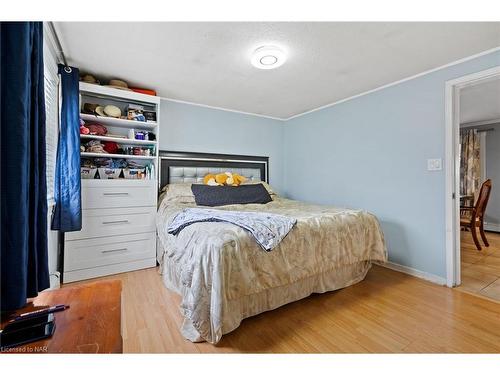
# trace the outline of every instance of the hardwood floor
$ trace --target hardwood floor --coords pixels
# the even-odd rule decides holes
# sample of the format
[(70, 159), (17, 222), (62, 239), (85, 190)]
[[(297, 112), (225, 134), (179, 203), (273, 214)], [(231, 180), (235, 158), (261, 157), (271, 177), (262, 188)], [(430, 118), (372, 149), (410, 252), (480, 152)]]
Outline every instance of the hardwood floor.
[(474, 293), (500, 301), (500, 234), (492, 232), (485, 232), (490, 244), (490, 247), (483, 247), (481, 251), (477, 250), (472, 240), (470, 232), (461, 231), (461, 263), (462, 283), (457, 289)]
[(216, 346), (206, 343), (193, 343), (185, 340), (179, 331), (182, 319), (179, 309), (180, 297), (165, 288), (156, 269), (149, 269), (112, 276), (102, 279), (121, 279), (123, 284), (122, 308), (124, 352), (173, 353), (213, 353), (236, 352), (306, 353), (419, 352), (500, 352), (500, 304), (476, 296), (433, 284), (414, 277), (374, 265), (364, 281), (339, 291), (313, 295), (308, 298), (244, 320), (239, 328), (225, 336)]

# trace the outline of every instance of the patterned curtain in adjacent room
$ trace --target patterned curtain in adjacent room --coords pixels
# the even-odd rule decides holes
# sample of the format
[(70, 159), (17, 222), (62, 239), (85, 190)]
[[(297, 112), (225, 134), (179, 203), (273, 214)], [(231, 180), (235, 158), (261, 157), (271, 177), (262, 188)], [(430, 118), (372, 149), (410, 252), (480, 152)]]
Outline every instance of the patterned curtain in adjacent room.
[(480, 170), (480, 138), (476, 129), (468, 129), (460, 131), (460, 142), (461, 146), (460, 157), (460, 193), (462, 196), (467, 195), (471, 196), (475, 198), (480, 186), (481, 171)]

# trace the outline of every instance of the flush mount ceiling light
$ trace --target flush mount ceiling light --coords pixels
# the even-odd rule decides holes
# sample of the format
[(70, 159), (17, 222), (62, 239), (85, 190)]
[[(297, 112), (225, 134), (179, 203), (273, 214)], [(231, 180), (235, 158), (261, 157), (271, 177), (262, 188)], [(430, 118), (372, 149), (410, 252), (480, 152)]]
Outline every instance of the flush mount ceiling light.
[(286, 56), (283, 50), (278, 47), (274, 46), (262, 46), (255, 50), (252, 56), (251, 61), (252, 65), (260, 69), (273, 69), (283, 65), (286, 60)]

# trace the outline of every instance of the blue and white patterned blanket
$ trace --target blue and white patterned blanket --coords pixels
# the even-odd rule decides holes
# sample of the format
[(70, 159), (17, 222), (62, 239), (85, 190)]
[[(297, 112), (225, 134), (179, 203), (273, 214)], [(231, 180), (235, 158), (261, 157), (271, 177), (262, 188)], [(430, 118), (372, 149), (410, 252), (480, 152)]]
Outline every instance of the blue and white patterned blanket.
[(230, 211), (213, 209), (191, 208), (187, 208), (178, 213), (170, 224), (167, 229), (169, 234), (177, 235), (184, 228), (192, 224), (202, 222), (225, 222), (234, 224), (248, 231), (253, 235), (255, 239), (264, 250), (269, 251), (276, 247), (295, 225), (297, 220), (293, 218), (281, 215), (268, 213), (237, 211)]

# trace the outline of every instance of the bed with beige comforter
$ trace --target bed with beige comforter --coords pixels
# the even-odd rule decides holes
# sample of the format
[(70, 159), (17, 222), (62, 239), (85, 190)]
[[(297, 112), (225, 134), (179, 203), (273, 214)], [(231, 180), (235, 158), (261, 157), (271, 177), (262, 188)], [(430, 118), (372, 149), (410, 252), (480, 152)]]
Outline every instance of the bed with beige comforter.
[(167, 192), (161, 196), (157, 216), (158, 248), (158, 259), (162, 276), (166, 287), (182, 295), (181, 310), (184, 320), (181, 330), (184, 336), (191, 341), (206, 341), (216, 344), (223, 335), (237, 328), (243, 319), (306, 297), (313, 293), (321, 293), (346, 287), (363, 280), (373, 261), (386, 261), (387, 253), (382, 232), (375, 216), (363, 210), (355, 210), (308, 204), (283, 198), (272, 193), (273, 201), (266, 204), (254, 204), (221, 206), (216, 209), (274, 213), (295, 218), (298, 222), (285, 238), (270, 252), (264, 251), (247, 231), (230, 223), (218, 222), (203, 222), (189, 225), (175, 236), (167, 233), (167, 228), (177, 213), (188, 207), (196, 207), (194, 197), (190, 197), (189, 184), (172, 184), (167, 187)]

